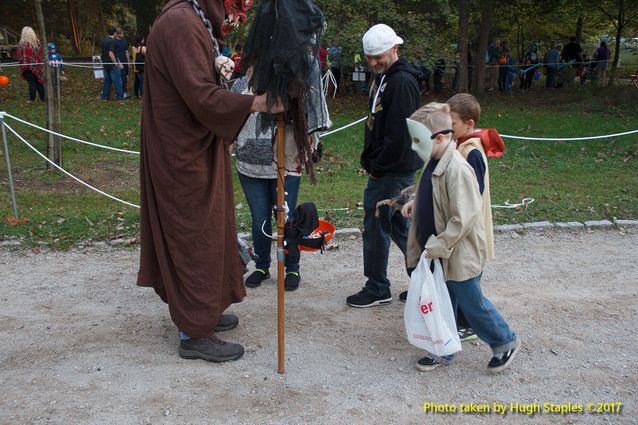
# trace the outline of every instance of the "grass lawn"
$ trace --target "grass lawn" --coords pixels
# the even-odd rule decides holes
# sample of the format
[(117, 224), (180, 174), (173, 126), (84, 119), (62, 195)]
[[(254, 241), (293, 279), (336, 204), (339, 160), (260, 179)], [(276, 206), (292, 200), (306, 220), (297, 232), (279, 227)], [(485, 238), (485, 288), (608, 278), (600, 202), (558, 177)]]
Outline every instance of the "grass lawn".
[[(542, 142), (505, 139), (506, 152), (502, 159), (490, 160), (492, 203), (516, 202), (523, 197), (532, 197), (536, 201), (523, 210), (494, 209), (495, 223), (513, 223), (542, 220), (559, 221), (577, 221), (616, 218), (638, 219), (638, 133), (629, 136), (593, 141), (563, 142)], [(20, 218), (25, 222), (16, 223), (9, 218), (12, 214), (4, 154), (0, 166), (0, 239), (20, 239), (34, 246), (44, 242), (57, 248), (64, 248), (83, 240), (123, 239), (134, 243), (139, 232), (138, 211), (92, 192), (57, 171), (47, 171), (43, 161), (9, 133), (8, 138)], [(491, 93), (480, 97), (483, 109), (481, 126), (496, 127), (502, 134), (543, 137), (575, 137), (608, 134), (638, 129), (638, 89), (626, 86), (611, 89), (587, 86), (548, 91), (538, 88), (527, 93), (516, 93), (512, 96)], [(63, 85), (63, 133), (97, 143), (138, 151), (141, 101), (133, 99), (123, 102), (100, 102), (101, 81), (92, 80), (91, 70), (67, 67), (68, 80)], [(366, 182), (358, 161), (362, 143), (363, 123), (323, 139), (325, 158), (317, 165), (318, 185), (312, 186), (304, 179), (299, 197), (299, 202), (314, 201), (321, 212), (339, 227), (361, 227), (363, 210), (358, 209)], [(139, 203), (138, 156), (110, 152), (68, 141), (64, 145), (64, 168), (104, 191), (135, 204)], [(0, 88), (0, 110), (43, 126), (46, 122), (46, 106), (39, 102), (27, 103), (27, 83), (16, 75), (16, 68), (5, 68), (2, 73), (11, 77), (11, 85)], [(362, 97), (348, 97), (329, 101), (334, 129), (365, 116), (366, 99)], [(46, 134), (7, 118), (7, 123), (44, 153), (46, 145)], [(235, 201), (238, 206), (238, 227), (246, 231), (251, 224), (247, 205), (239, 183), (235, 181)], [(423, 102), (436, 100), (428, 96)]]

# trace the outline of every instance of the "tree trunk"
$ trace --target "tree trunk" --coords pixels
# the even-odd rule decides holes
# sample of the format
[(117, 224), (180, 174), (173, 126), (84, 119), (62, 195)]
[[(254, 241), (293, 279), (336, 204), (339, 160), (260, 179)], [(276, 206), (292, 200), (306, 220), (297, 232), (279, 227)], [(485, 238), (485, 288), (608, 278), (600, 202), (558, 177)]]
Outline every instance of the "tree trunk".
[[(48, 55), (46, 51), (47, 40), (46, 35), (46, 29), (42, 9), (41, 0), (34, 0), (36, 13), (40, 32), (40, 39), (42, 51), (42, 56), (44, 64), (46, 84), (47, 114), (47, 128), (55, 132), (55, 119), (58, 114), (56, 110), (52, 80), (51, 68), (49, 65)], [(57, 165), (61, 166), (61, 144), (59, 136), (55, 136), (49, 133), (48, 144), (48, 158)], [(47, 161), (47, 169), (51, 169), (50, 165)]]
[(614, 53), (614, 58), (612, 62), (608, 84), (610, 87), (614, 85), (614, 82), (618, 66), (619, 57), (620, 49), (620, 41), (621, 37), (624, 27), (625, 23), (624, 8), (624, 0), (618, 0), (618, 16), (616, 26), (617, 29)]
[(137, 34), (143, 36), (147, 35), (153, 22), (157, 16), (160, 7), (164, 2), (161, 0), (133, 0), (129, 3), (133, 8), (135, 12), (137, 29), (136, 30)]
[(474, 75), (476, 91), (479, 93), (483, 92), (485, 88), (485, 76), (486, 64), (484, 59), (488, 44), (491, 24), (492, 6), (492, 0), (483, 0), (482, 4), (481, 19), (478, 44), (478, 49), (475, 61), (474, 61), (476, 65)]
[(69, 15), (69, 19), (71, 30), (71, 38), (72, 44), (76, 54), (81, 55), (81, 46), (80, 41), (79, 34), (78, 13), (76, 0), (68, 0), (67, 3)]
[(459, 33), (458, 38), (459, 64), (457, 70), (457, 92), (468, 92), (468, 29), (470, 9), (470, 5), (469, 0), (459, 0)]
[(581, 43), (582, 34), (584, 25), (584, 18), (582, 14), (578, 16), (578, 17), (576, 25), (576, 29), (575, 33), (576, 41), (577, 43)]
[(107, 32), (106, 21), (105, 21), (100, 0), (95, 0), (95, 7), (97, 8), (99, 25), (100, 27), (100, 35), (103, 37)]

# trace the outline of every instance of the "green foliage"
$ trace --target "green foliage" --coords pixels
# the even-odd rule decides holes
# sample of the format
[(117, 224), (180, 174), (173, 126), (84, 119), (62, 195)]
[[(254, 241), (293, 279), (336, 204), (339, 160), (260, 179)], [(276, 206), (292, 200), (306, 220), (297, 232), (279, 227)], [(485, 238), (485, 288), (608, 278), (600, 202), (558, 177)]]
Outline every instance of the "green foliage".
[(361, 38), (369, 27), (377, 23), (385, 23), (394, 28), (401, 37), (405, 39), (405, 43), (401, 48), (401, 54), (415, 61), (431, 62), (449, 48), (455, 30), (450, 20), (452, 17), (447, 6), (447, 2), (438, 0), (422, 1), (329, 0), (319, 2), (328, 22), (328, 26), (324, 41), (325, 46), (339, 45), (343, 48), (345, 65), (353, 65), (354, 54), (362, 54)]
[[(361, 37), (371, 25), (381, 22), (391, 25), (405, 40), (400, 53), (410, 60), (428, 65), (442, 57), (450, 64), (456, 62), (457, 54), (458, 20), (457, 1), (439, 0), (317, 0), (325, 14), (328, 26), (323, 42), (324, 46), (342, 46), (344, 50), (343, 60), (346, 66), (353, 65), (354, 55), (361, 52)], [(566, 43), (569, 37), (575, 33), (578, 16), (583, 16), (583, 46), (586, 53), (592, 53), (601, 35), (616, 36), (615, 19), (621, 3), (626, 11), (622, 37), (638, 36), (638, 1), (632, 0), (491, 0), (493, 5), (491, 37), (508, 41), (516, 58), (520, 60), (531, 42), (539, 44), (541, 56), (551, 42)], [(158, 14), (163, 4), (164, 0), (75, 0), (77, 4), (80, 42), (83, 56), (94, 53), (99, 49), (99, 41), (104, 35), (105, 27), (111, 25), (124, 27), (126, 35), (131, 41), (136, 32), (145, 32)], [(69, 0), (45, 0), (43, 4), (48, 36), (59, 44), (61, 53), (68, 55), (73, 54), (69, 40), (71, 33), (67, 6)], [(25, 25), (35, 26), (32, 0), (4, 0), (2, 23), (17, 31)], [(471, 1), (472, 7), (468, 31), (475, 59), (482, 57), (482, 52), (476, 52), (479, 31), (481, 7), (486, 0)], [(249, 29), (247, 25), (227, 37), (228, 44), (232, 47), (246, 39)], [(249, 24), (259, 4), (257, 0), (249, 12)]]

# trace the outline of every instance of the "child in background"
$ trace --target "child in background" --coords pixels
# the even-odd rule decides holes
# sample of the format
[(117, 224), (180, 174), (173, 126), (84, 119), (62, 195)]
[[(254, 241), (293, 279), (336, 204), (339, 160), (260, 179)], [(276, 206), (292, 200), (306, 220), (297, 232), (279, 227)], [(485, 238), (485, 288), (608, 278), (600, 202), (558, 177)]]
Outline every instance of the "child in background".
[(64, 68), (63, 56), (57, 52), (57, 47), (55, 43), (51, 42), (47, 44), (48, 55), (48, 59), (53, 71), (52, 76), (53, 87), (55, 90), (57, 86), (58, 76), (58, 70), (59, 72), (59, 80), (62, 81), (66, 80)]
[[(480, 281), (487, 256), (482, 208), (483, 203), (475, 173), (456, 148), (456, 144), (452, 138), (453, 129), (450, 108), (447, 104), (431, 103), (416, 111), (410, 118), (427, 127), (431, 133), (431, 154), (418, 185), (415, 199), (407, 203), (402, 210), (403, 215), (412, 219), (408, 240), (407, 266), (415, 268), (425, 247), (427, 258), (441, 258), (448, 290), (454, 308), (460, 307), (477, 335), (492, 348), (493, 356), (487, 366), (489, 371), (497, 372), (507, 367), (520, 347), (520, 341), (498, 311), (481, 292)], [(429, 353), (417, 362), (416, 368), (421, 371), (429, 371), (452, 362), (455, 356), (437, 357)], [(415, 135), (411, 132), (411, 137), (415, 140)]]

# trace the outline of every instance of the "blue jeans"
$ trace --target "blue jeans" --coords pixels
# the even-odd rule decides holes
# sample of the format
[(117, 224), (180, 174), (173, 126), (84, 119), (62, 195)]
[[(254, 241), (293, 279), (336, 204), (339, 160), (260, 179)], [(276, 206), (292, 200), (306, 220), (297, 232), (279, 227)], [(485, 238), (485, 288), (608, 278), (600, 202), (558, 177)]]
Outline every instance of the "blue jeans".
[[(268, 270), (271, 262), (271, 254), (272, 240), (262, 233), (262, 223), (265, 233), (272, 234), (272, 228), (273, 208), (277, 202), (277, 180), (254, 178), (238, 173), (239, 179), (248, 203), (251, 215), (253, 246), (256, 257), (256, 268)], [(288, 219), (292, 218), (297, 201), (301, 178), (300, 176), (286, 176), (284, 181), (286, 194), (285, 199), (289, 208)], [(286, 258), (285, 262), (286, 272), (299, 272), (299, 263), (292, 263)]]
[(124, 94), (122, 85), (121, 74), (120, 69), (113, 65), (108, 65), (104, 67), (104, 76), (102, 96), (101, 95), (102, 100), (107, 100), (110, 98), (110, 94), (111, 84), (113, 84), (115, 88), (116, 96), (117, 100), (124, 100)]
[(368, 279), (364, 287), (375, 296), (383, 296), (390, 287), (390, 282), (387, 277), (387, 267), (391, 239), (398, 246), (405, 256), (407, 248), (407, 238), (409, 227), (409, 221), (402, 216), (401, 212), (392, 207), (385, 206), (381, 207), (379, 217), (375, 217), (376, 205), (379, 201), (396, 197), (404, 189), (414, 183), (415, 172), (405, 174), (378, 178), (369, 177), (367, 186), (364, 192), (364, 215), (363, 248), (364, 274)]
[(144, 85), (144, 74), (143, 72), (139, 72), (134, 74), (135, 79), (134, 80), (134, 94), (139, 97), (143, 97)]
[[(479, 338), (489, 345), (495, 354), (507, 351), (515, 347), (517, 344), (518, 337), (509, 327), (507, 323), (496, 308), (492, 304), (483, 294), (480, 285), (481, 275), (464, 281), (447, 281), (447, 286), (455, 313), (456, 315), (457, 307), (461, 309), (467, 321)], [(445, 357), (449, 360), (453, 357)]]
[(555, 88), (556, 86), (556, 76), (558, 72), (558, 70), (552, 67), (548, 67), (546, 71), (547, 71), (546, 80), (546, 87), (551, 88)]

